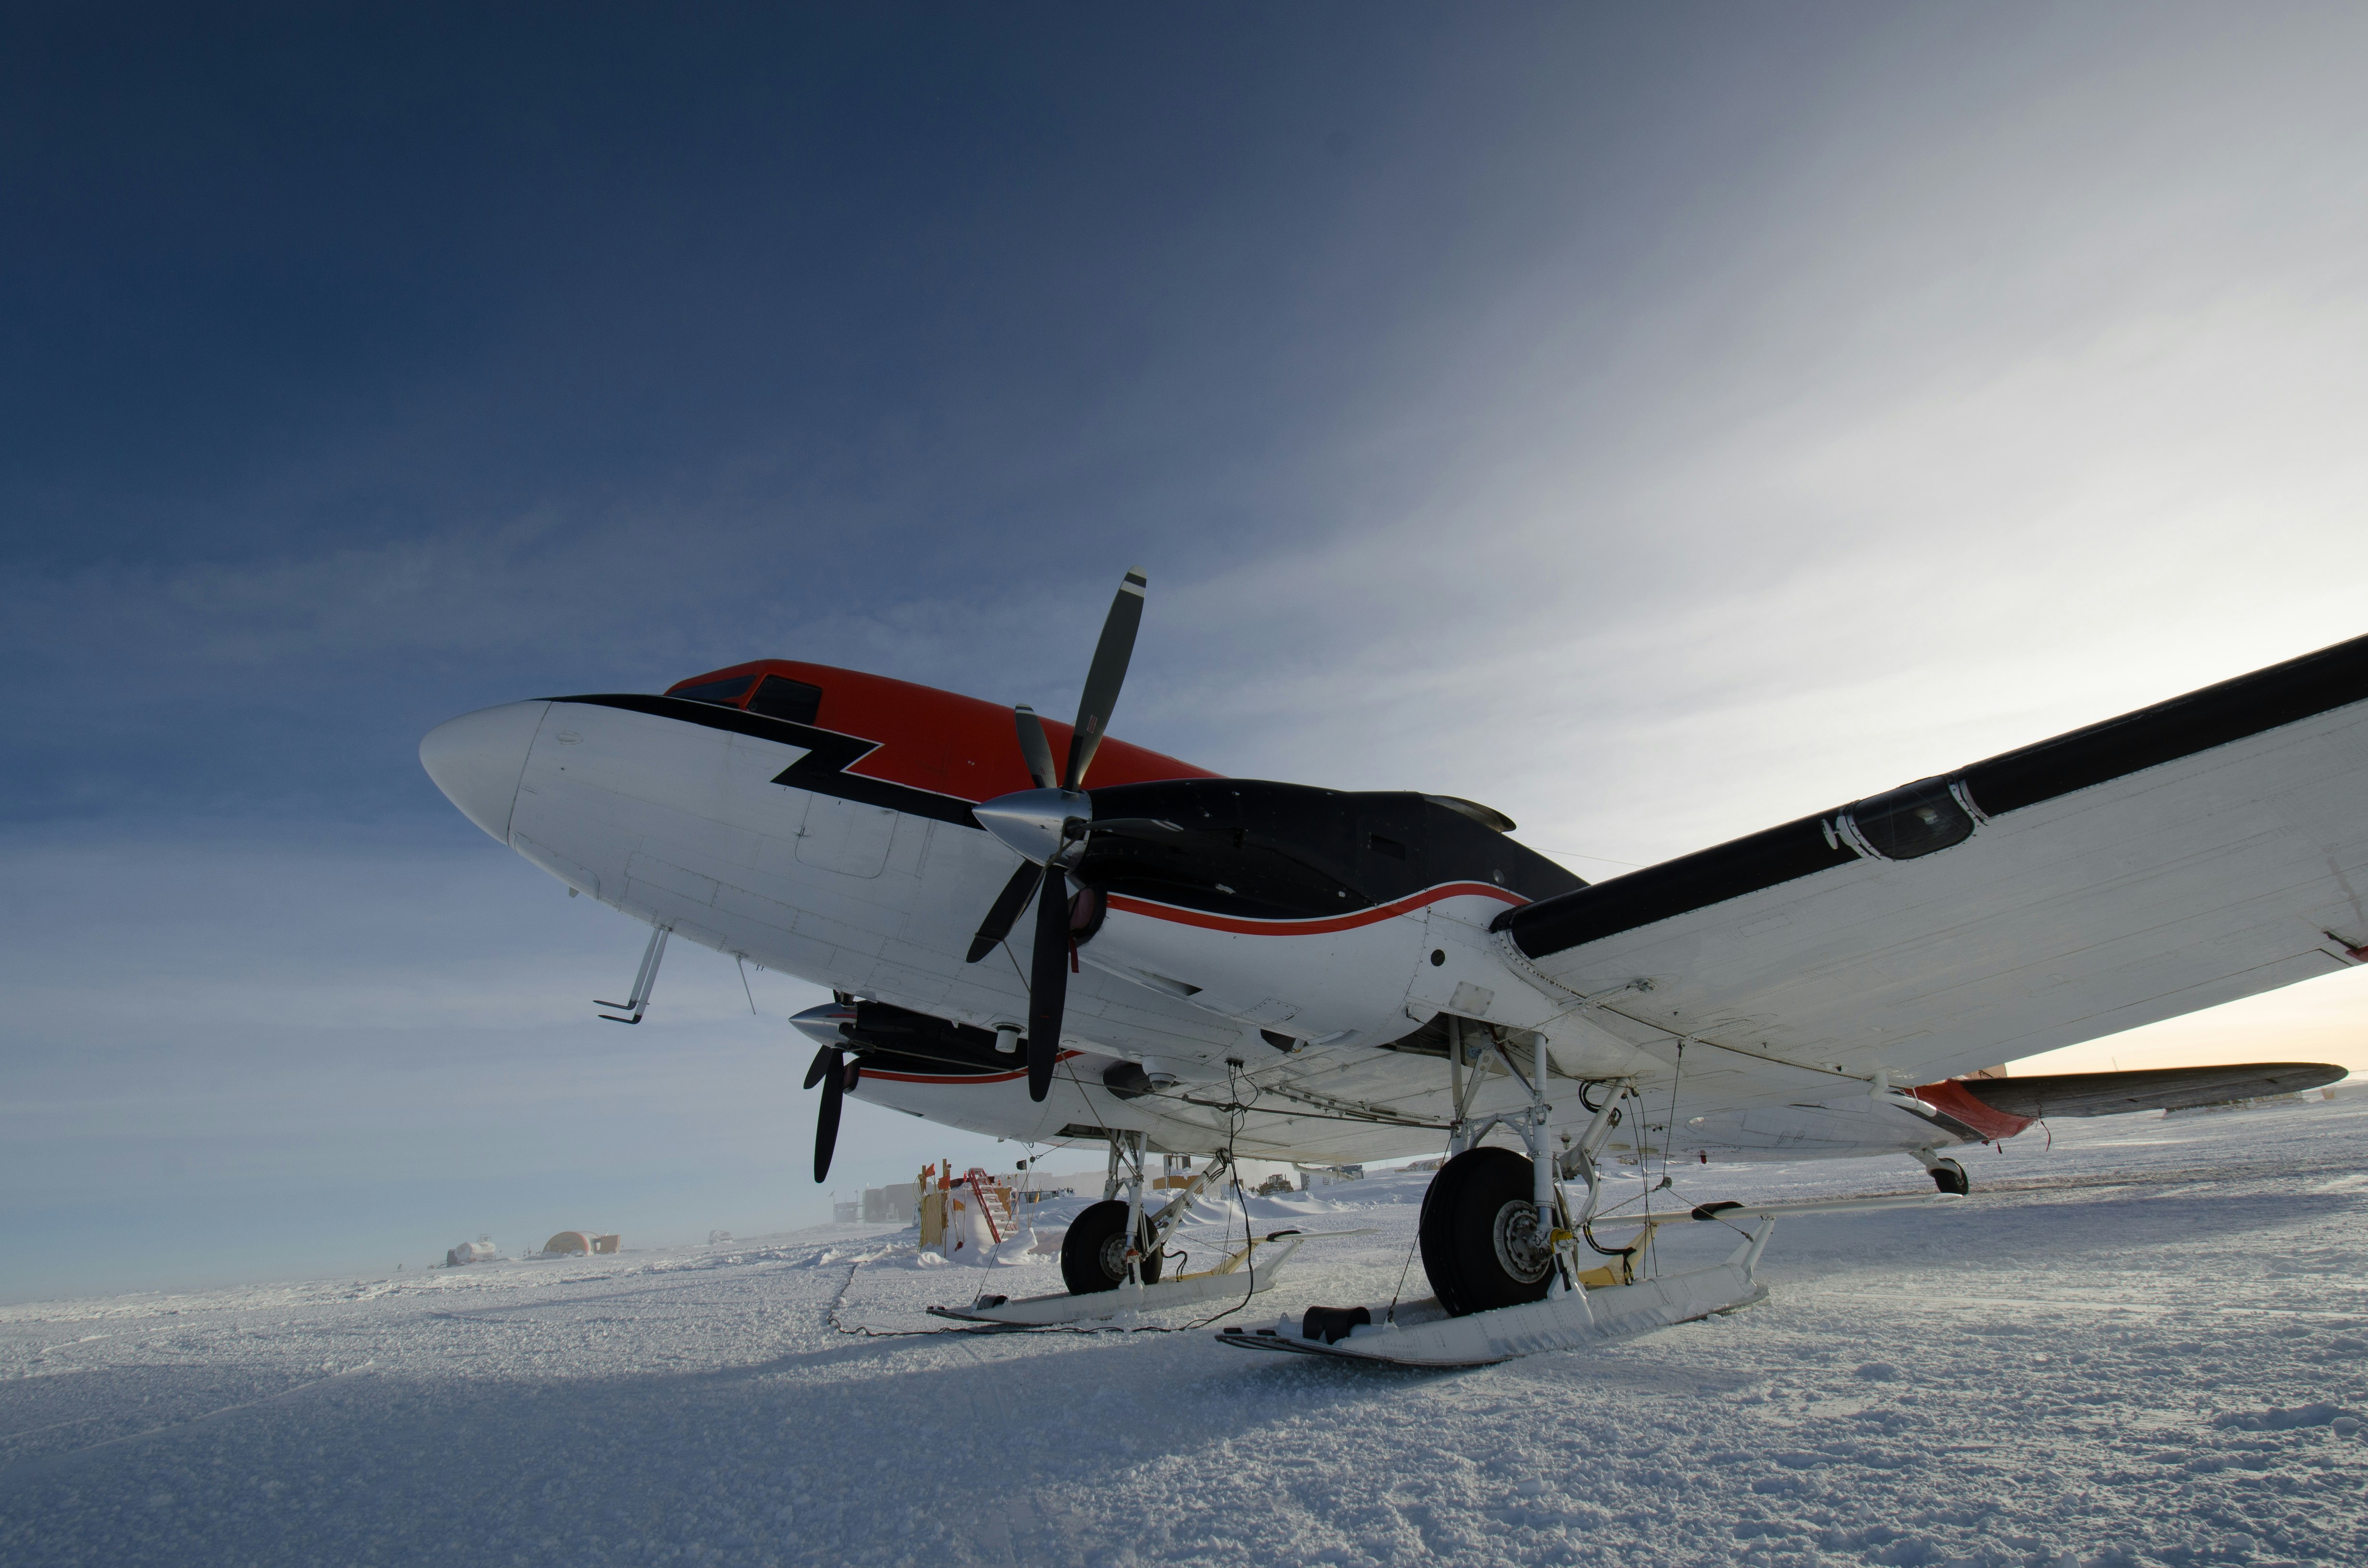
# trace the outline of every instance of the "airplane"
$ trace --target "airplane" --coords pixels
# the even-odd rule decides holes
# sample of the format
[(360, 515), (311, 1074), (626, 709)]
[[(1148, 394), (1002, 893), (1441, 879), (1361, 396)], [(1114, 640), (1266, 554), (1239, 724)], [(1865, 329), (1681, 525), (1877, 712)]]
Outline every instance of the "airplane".
[[(1464, 798), (1235, 778), (1110, 736), (1148, 585), (1127, 572), (1102, 628), (1075, 723), (869, 673), (765, 658), (692, 676), (660, 694), (610, 693), (512, 701), (439, 724), (419, 747), (430, 778), (475, 825), (567, 886), (653, 927), (632, 994), (604, 1017), (638, 1024), (671, 935), (829, 988), (835, 1000), (789, 1021), (819, 1043), (805, 1085), (820, 1091), (814, 1176), (827, 1176), (845, 1096), (1008, 1140), (1107, 1150), (1105, 1197), (1071, 1225), (1061, 1261), (1070, 1297), (1187, 1300), (1186, 1280), (1158, 1282), (1165, 1241), (1195, 1191), (1149, 1214), (1142, 1198), (1144, 1151), (1203, 1158), (1206, 1177), (1249, 1158), (1320, 1165), (1442, 1153), (1419, 1223), (1434, 1345), (1396, 1358), (1445, 1365), (1533, 1343), (1537, 1324), (1480, 1342), (1452, 1323), (1520, 1308), (1600, 1328), (1615, 1292), (1664, 1320), (1753, 1298), (1750, 1267), (1781, 1206), (1704, 1205), (1681, 1218), (1763, 1221), (1747, 1261), (1695, 1290), (1636, 1278), (1642, 1236), (1613, 1246), (1597, 1234), (1619, 1166), (1668, 1181), (1690, 1162), (1904, 1154), (1930, 1172), (1935, 1200), (1970, 1190), (1956, 1148), (2008, 1140), (2041, 1119), (2290, 1093), (2344, 1076), (2339, 1066), (2292, 1062), (2030, 1077), (1995, 1075), (2007, 1062), (2368, 962), (2368, 636), (1595, 884), (1520, 843), (1504, 814)], [(1379, 1328), (1326, 1322), (1253, 1346), (1349, 1353)], [(999, 1320), (1054, 1321), (1070, 1309), (1050, 1299)]]

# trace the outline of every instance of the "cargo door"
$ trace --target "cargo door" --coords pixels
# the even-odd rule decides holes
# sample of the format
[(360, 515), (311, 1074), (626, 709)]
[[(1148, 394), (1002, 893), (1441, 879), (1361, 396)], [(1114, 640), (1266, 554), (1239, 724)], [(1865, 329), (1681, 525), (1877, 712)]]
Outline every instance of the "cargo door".
[(808, 866), (860, 878), (875, 878), (884, 869), (898, 813), (890, 809), (814, 793), (811, 798), (794, 854), (797, 860)]

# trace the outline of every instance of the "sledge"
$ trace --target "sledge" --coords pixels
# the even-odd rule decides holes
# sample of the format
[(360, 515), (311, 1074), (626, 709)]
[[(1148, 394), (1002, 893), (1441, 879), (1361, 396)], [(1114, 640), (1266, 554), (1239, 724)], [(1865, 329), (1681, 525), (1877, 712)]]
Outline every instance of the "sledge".
[(1764, 1299), (1769, 1291), (1755, 1272), (1777, 1220), (1783, 1216), (1930, 1206), (1957, 1201), (1957, 1195), (1938, 1192), (1906, 1196), (1744, 1204), (1718, 1203), (1645, 1221), (1644, 1236), (1668, 1223), (1759, 1221), (1724, 1261), (1709, 1267), (1624, 1282), (1613, 1269), (1580, 1274), (1576, 1284), (1559, 1271), (1542, 1300), (1453, 1317), (1434, 1299), (1383, 1309), (1310, 1307), (1296, 1321), (1285, 1315), (1270, 1328), (1221, 1330), (1216, 1340), (1236, 1347), (1426, 1369), (1477, 1368), (1545, 1351), (1578, 1349), (1630, 1338), (1658, 1328), (1736, 1311)]
[(1315, 1233), (1287, 1229), (1252, 1239), (1212, 1267), (1149, 1284), (1125, 1279), (1109, 1290), (1080, 1294), (1061, 1292), (1013, 1300), (985, 1294), (966, 1307), (929, 1306), (928, 1314), (968, 1324), (1014, 1328), (1042, 1327), (1093, 1321), (1254, 1295), (1270, 1289), (1290, 1257), (1307, 1241), (1372, 1233), (1363, 1230)]

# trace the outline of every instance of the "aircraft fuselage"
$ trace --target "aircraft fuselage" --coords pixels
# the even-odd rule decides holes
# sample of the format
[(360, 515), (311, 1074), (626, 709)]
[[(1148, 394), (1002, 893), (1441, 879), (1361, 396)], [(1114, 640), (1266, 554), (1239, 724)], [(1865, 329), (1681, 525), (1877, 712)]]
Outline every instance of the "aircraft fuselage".
[[(1010, 742), (1010, 710), (965, 697), (828, 666), (770, 661), (700, 677), (666, 696), (598, 695), (512, 704), (453, 721), (422, 748), (433, 772), (480, 826), (572, 888), (678, 936), (826, 987), (1008, 1039), (1028, 1017), (1024, 928), (978, 963), (963, 961), (975, 926), (1019, 861), (977, 823), (973, 806), (1031, 786)], [(1295, 1052), (1363, 1053), (1412, 1035), (1442, 1011), (1532, 1028), (1558, 1009), (1512, 973), (1487, 925), (1507, 907), (1584, 884), (1487, 824), (1485, 807), (1409, 793), (1357, 793), (1226, 778), (1113, 739), (1101, 744), (1092, 790), (1095, 815), (1153, 818), (1177, 828), (1166, 841), (1097, 836), (1075, 869), (1074, 967), (1057, 1091), (1042, 1105), (1028, 1100), (1018, 1059), (909, 1062), (886, 1053), (861, 1073), (856, 1096), (1000, 1137), (1054, 1139), (1066, 1128), (1134, 1127), (1172, 1149), (1214, 1144), (1216, 1119), (1175, 1115), (1105, 1082), (1134, 1063), (1165, 1081), (1212, 1087)], [(1436, 1148), (1438, 1130), (1363, 1120), (1364, 1103), (1344, 1095), (1353, 1120), (1329, 1121), (1317, 1102), (1286, 1126), (1261, 1116), (1268, 1153), (1365, 1158)]]

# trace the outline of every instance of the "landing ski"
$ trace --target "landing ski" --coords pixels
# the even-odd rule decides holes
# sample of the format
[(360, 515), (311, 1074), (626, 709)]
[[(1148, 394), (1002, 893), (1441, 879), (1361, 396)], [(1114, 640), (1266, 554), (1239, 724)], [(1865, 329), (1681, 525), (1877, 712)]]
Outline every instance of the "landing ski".
[(1434, 1300), (1387, 1309), (1308, 1309), (1297, 1321), (1286, 1316), (1269, 1328), (1224, 1330), (1214, 1336), (1222, 1343), (1242, 1348), (1440, 1369), (1486, 1366), (1544, 1351), (1584, 1348), (1630, 1338), (1656, 1329), (1738, 1310), (1764, 1299), (1769, 1290), (1756, 1278), (1756, 1267), (1780, 1216), (1918, 1207), (1961, 1200), (1954, 1194), (1743, 1204), (1711, 1204), (1656, 1223), (1759, 1221), (1731, 1255), (1717, 1266), (1621, 1284), (1573, 1289), (1557, 1281), (1552, 1294), (1537, 1301), (1452, 1317)]
[(1363, 1231), (1313, 1233), (1291, 1231), (1254, 1239), (1213, 1267), (1151, 1284), (1122, 1284), (1110, 1290), (1084, 1294), (1056, 1293), (1012, 1300), (985, 1296), (964, 1307), (930, 1306), (929, 1315), (966, 1323), (1004, 1327), (1039, 1327), (1093, 1321), (1254, 1295), (1270, 1289), (1287, 1262), (1306, 1241), (1368, 1233)]

